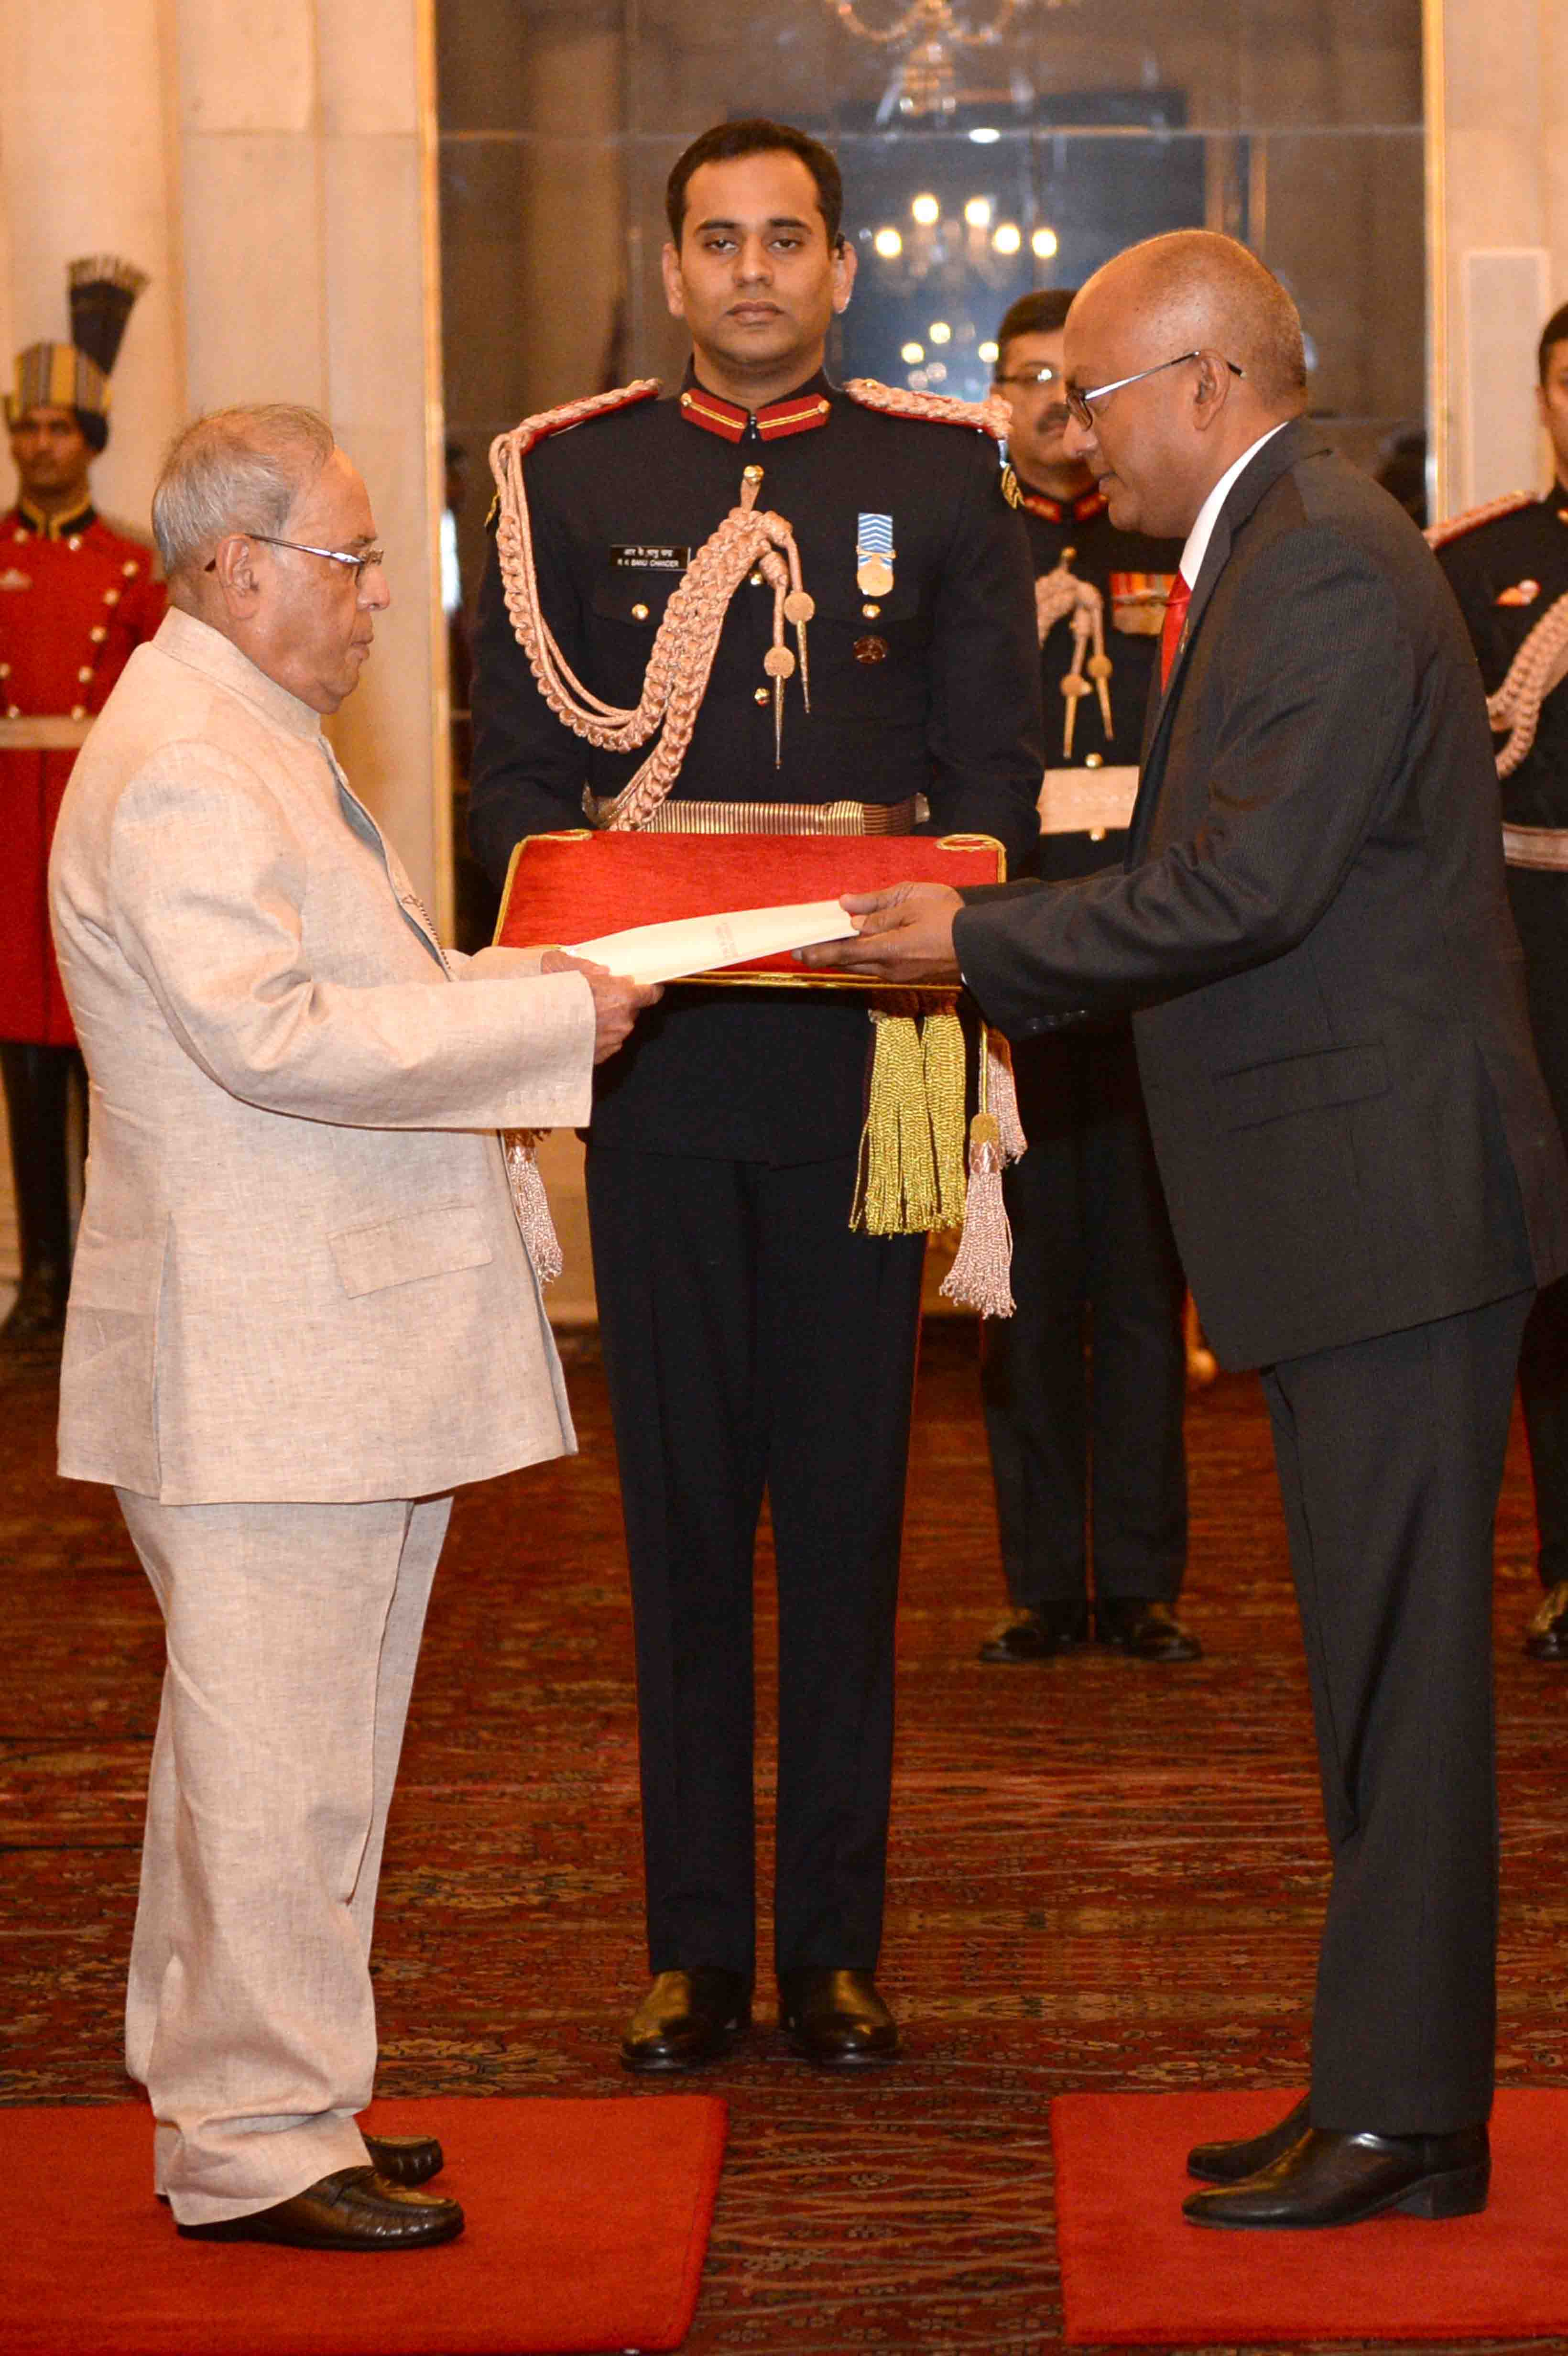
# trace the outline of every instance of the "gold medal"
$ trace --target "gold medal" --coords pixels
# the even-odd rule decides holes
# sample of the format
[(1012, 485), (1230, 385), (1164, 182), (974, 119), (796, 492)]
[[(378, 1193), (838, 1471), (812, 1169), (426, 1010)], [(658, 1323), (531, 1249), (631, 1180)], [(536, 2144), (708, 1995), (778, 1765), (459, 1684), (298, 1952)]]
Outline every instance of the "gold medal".
[(880, 598), (891, 593), (894, 584), (894, 575), (891, 563), (887, 557), (878, 554), (870, 554), (862, 557), (858, 565), (856, 577), (858, 586), (863, 595)]

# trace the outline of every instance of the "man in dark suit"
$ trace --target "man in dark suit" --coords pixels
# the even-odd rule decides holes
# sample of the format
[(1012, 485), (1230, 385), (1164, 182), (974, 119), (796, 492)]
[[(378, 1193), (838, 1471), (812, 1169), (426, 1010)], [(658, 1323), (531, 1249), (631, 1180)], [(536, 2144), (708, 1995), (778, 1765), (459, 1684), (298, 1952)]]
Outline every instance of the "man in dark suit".
[(1535, 1290), (1568, 1266), (1568, 1166), (1530, 1041), (1517, 940), (1507, 912), (1488, 728), (1461, 619), (1432, 556), (1392, 500), (1335, 457), (1306, 422), (1301, 327), (1285, 293), (1245, 249), (1210, 232), (1182, 231), (1129, 250), (1088, 282), (1065, 331), (1073, 434), (1121, 526), (1187, 538), (1167, 621), (1125, 872), (964, 905), (954, 894), (914, 886), (854, 903), (865, 928), (842, 960), (900, 980), (962, 972), (992, 1021), (1026, 1038), (1093, 1012), (1131, 1008), (1157, 1151), (1182, 1257), (1209, 1336), (1223, 1364), (1263, 1367), (1306, 1640), (1334, 1874), (1319, 1964), (1310, 2096), (1268, 2136), (1193, 2152), (1192, 2172), (1219, 2183), (1185, 2204), (1195, 2222), (1238, 2227), (1346, 2224), (1389, 2209), (1442, 2217), (1485, 2203), (1495, 2018), (1496, 1834), (1489, 1656), (1491, 1537), (1520, 1331)]

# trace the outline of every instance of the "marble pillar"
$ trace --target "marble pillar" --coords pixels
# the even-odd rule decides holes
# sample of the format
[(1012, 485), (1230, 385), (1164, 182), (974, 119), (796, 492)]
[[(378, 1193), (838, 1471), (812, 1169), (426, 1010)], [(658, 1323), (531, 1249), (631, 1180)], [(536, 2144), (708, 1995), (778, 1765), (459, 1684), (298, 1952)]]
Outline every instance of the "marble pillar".
[[(110, 444), (93, 469), (94, 494), (102, 511), (132, 530), (146, 535), (151, 493), (164, 446), (185, 412), (184, 295), (179, 239), (178, 161), (171, 105), (172, 0), (57, 0), (45, 13), (25, 0), (0, 0), (0, 349), (7, 384), (15, 351), (37, 340), (68, 340), (67, 263), (104, 252), (123, 256), (146, 272), (151, 281), (133, 311), (115, 369)], [(0, 501), (14, 494), (7, 472), (0, 468)]]
[(1429, 140), (1429, 282), (1434, 335), (1432, 409), (1439, 484), (1435, 512), (1442, 517), (1513, 488), (1539, 488), (1547, 477), (1550, 454), (1534, 421), (1535, 346), (1543, 317), (1568, 296), (1568, 6), (1563, 0), (1491, 0), (1483, 11), (1465, 0), (1425, 0)]
[(176, 0), (178, 113), (187, 297), (189, 398), (194, 410), (249, 400), (295, 400), (323, 409), (365, 474), (385, 547), (393, 600), (362, 683), (331, 730), (356, 787), (389, 830), (443, 930), (450, 933), (452, 905), (448, 694), (439, 593), (439, 521), (443, 493), (434, 181), (433, 0), (263, 0), (240, 10), (228, 0)]

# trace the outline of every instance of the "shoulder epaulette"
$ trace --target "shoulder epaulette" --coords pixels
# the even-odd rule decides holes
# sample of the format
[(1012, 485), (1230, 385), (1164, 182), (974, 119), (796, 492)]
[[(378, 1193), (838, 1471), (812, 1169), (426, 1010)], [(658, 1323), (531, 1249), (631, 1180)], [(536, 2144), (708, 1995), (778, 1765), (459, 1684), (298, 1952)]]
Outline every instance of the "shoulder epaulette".
[(1010, 425), (1010, 412), (1004, 399), (993, 393), (980, 402), (965, 402), (952, 397), (890, 386), (872, 379), (848, 380), (840, 389), (855, 402), (869, 409), (901, 417), (964, 427), (987, 434), (998, 442), (1005, 438)]
[(1429, 546), (1435, 550), (1483, 526), (1538, 503), (1535, 494), (1520, 490), (1483, 503), (1427, 529), (1424, 535)]
[(661, 390), (659, 380), (647, 378), (525, 418), (519, 424), (496, 438), (489, 453), (492, 472), (498, 488), (486, 519), (486, 529), (495, 521), (510, 452), (520, 461), (539, 442), (584, 423), (656, 398)]

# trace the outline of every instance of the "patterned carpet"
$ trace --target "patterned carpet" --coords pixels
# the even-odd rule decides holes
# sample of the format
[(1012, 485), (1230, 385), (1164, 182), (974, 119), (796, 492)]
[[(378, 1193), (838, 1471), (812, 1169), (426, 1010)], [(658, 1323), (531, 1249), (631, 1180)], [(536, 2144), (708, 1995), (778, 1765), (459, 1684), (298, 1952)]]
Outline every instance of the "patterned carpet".
[[(919, 1400), (901, 1633), (899, 1770), (884, 1985), (905, 2026), (907, 2062), (863, 2085), (821, 2080), (784, 2055), (769, 2026), (704, 2085), (729, 2094), (733, 2126), (692, 2356), (851, 2356), (851, 2351), (1048, 2351), (1061, 2344), (1046, 2104), (1058, 2089), (1298, 2083), (1323, 1869), (1307, 1714), (1260, 1393), (1251, 1378), (1223, 1379), (1189, 1408), (1195, 1532), (1185, 1611), (1209, 1649), (1196, 1667), (1161, 1670), (1095, 1653), (1025, 1670), (981, 1666), (975, 1651), (1001, 1601), (969, 1324), (929, 1329)], [(575, 1345), (570, 1368), (583, 1454), (461, 1497), (434, 1605), (388, 1850), (377, 1962), (386, 2093), (627, 2093), (613, 2045), (643, 1982), (631, 1661), (607, 1408), (591, 1344)], [(161, 1654), (159, 1622), (107, 1492), (53, 1481), (51, 1369), (13, 1364), (0, 1372), (10, 1475), (0, 1514), (8, 1638), (0, 1665), (0, 2101), (120, 2097), (119, 2010)], [(1567, 1804), (1560, 1736), (1568, 1676), (1526, 1664), (1517, 1641), (1532, 1592), (1529, 1484), (1517, 1433), (1499, 1530), (1499, 1622), (1506, 1858), (1501, 2069), (1523, 2083), (1568, 2079), (1568, 1985), (1561, 1967)]]

